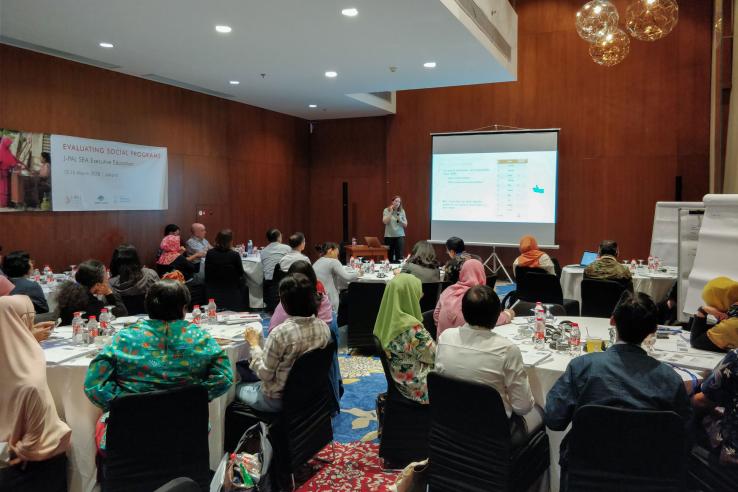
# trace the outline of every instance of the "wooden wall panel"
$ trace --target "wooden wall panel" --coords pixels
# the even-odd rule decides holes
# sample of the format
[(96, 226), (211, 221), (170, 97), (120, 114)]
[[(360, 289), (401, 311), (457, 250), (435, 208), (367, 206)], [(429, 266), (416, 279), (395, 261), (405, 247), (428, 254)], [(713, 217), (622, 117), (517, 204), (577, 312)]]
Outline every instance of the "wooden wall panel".
[[(711, 2), (680, 2), (680, 23), (668, 37), (652, 44), (632, 40), (630, 56), (620, 65), (609, 68), (599, 67), (589, 58), (588, 45), (577, 36), (574, 26), (575, 11), (583, 4), (583, 0), (518, 0), (516, 7), (519, 18), (518, 78), (517, 82), (398, 92), (396, 115), (387, 117), (385, 160), (386, 183), (383, 197), (376, 196), (367, 214), (375, 214), (392, 193), (400, 193), (405, 200), (409, 216), (408, 243), (429, 237), (429, 182), (432, 132), (468, 131), (495, 124), (526, 128), (561, 128), (557, 238), (562, 250), (554, 254), (564, 263), (578, 261), (582, 251), (596, 247), (602, 238), (618, 239), (624, 256), (642, 258), (648, 254), (655, 201), (674, 199), (675, 176), (684, 176), (684, 200), (699, 200), (708, 188), (710, 67), (712, 12)], [(353, 143), (342, 138), (344, 151), (343, 161), (347, 174), (364, 166), (364, 149), (380, 145), (366, 141), (369, 135), (357, 134)], [(336, 145), (330, 138), (312, 136), (312, 157), (328, 152)], [(340, 120), (331, 127), (336, 135), (351, 135), (350, 129), (364, 124), (359, 120)], [(320, 234), (338, 236), (341, 223), (320, 224)], [(626, 0), (614, 1), (624, 16)], [(511, 262), (516, 252), (507, 250), (502, 257)], [(340, 199), (340, 190), (322, 200), (329, 201)], [(381, 224), (376, 221), (374, 232), (381, 234)], [(318, 172), (313, 161), (312, 177)]]
[(49, 263), (58, 269), (90, 257), (108, 260), (114, 247), (124, 241), (136, 244), (146, 261), (151, 262), (165, 223), (178, 223), (186, 236), (197, 205), (206, 204), (219, 211), (208, 225), (211, 242), (220, 227), (232, 227), (238, 242), (251, 238), (262, 245), (265, 228), (275, 225), (290, 230), (306, 225), (308, 216), (308, 127), (304, 120), (201, 94), (0, 44), (0, 127), (29, 131), (46, 132), (167, 147), (169, 158), (169, 209), (165, 211), (58, 213), (0, 213), (0, 243), (6, 252), (16, 249), (27, 249), (39, 263)]

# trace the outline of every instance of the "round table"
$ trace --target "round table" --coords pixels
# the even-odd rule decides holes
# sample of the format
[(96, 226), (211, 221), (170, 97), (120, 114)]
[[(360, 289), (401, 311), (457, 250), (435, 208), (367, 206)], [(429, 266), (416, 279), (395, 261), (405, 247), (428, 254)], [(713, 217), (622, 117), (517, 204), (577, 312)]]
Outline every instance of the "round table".
[[(672, 287), (677, 282), (677, 273), (671, 271), (664, 273), (648, 273), (646, 269), (638, 269), (633, 275), (633, 285), (635, 292), (642, 292), (647, 294), (657, 303), (666, 299)], [(581, 282), (583, 278), (584, 268), (578, 265), (570, 265), (563, 267), (560, 280), (564, 299), (569, 299), (578, 301), (581, 306)]]
[[(533, 367), (525, 367), (536, 404), (545, 409), (546, 396), (558, 379), (564, 372), (572, 356), (567, 353), (551, 351), (551, 357)], [(703, 367), (699, 369), (689, 369), (674, 368), (684, 381), (688, 394), (725, 355), (693, 349), (690, 346), (684, 354), (698, 356), (703, 359)], [(606, 318), (568, 317), (566, 319), (579, 323), (581, 331), (583, 344), (589, 335), (605, 340), (609, 340), (610, 320)], [(564, 431), (554, 431), (547, 429), (550, 442), (550, 490), (555, 492), (559, 490), (560, 480), (559, 454), (560, 444), (568, 429)], [(534, 350), (532, 343), (529, 339), (523, 340), (516, 339), (521, 318), (517, 318), (511, 324), (495, 327), (494, 331), (501, 334), (514, 341), (520, 348), (522, 352)], [(676, 338), (683, 334), (670, 335), (671, 346), (668, 341), (657, 340), (654, 356), (659, 358), (673, 354), (671, 345), (676, 345)]]
[[(84, 393), (84, 382), (88, 367), (92, 359), (92, 354), (81, 355), (63, 361), (64, 355), (59, 354), (60, 350), (68, 350), (71, 346), (71, 327), (58, 327), (47, 341), (42, 343), (47, 359), (47, 381), (60, 418), (72, 429), (71, 446), (68, 452), (68, 483), (70, 492), (87, 492), (99, 490), (97, 480), (95, 432), (95, 425), (102, 412), (99, 408), (92, 404)], [(235, 399), (235, 383), (226, 393), (210, 402), (209, 407), (209, 419), (211, 426), (209, 437), (210, 466), (214, 470), (218, 465), (223, 454), (225, 415), (226, 408)], [(249, 358), (250, 348), (244, 340), (235, 340), (224, 347), (232, 366), (235, 378), (237, 374), (235, 366), (237, 361)], [(117, 320), (134, 319), (137, 317), (126, 317)]]

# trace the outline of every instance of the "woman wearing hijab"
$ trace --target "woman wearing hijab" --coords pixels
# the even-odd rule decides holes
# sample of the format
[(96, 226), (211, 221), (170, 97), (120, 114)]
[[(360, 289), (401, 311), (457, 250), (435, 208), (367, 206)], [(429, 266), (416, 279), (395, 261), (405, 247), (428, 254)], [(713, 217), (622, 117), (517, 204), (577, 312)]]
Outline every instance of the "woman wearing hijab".
[[(467, 291), (473, 286), (486, 284), (486, 278), (484, 266), (479, 260), (471, 259), (464, 262), (459, 274), (459, 281), (445, 289), (440, 296), (434, 312), (434, 319), (437, 327), (436, 340), (445, 329), (462, 326), (466, 323), (462, 311), (462, 300)], [(514, 311), (507, 309), (501, 312), (496, 323), (498, 326), (509, 323), (514, 317)]]
[(533, 236), (528, 235), (521, 238), (519, 248), (521, 255), (514, 261), (513, 266), (514, 271), (518, 267), (538, 268), (544, 270), (550, 274), (555, 275), (555, 267), (550, 257), (545, 253), (539, 249), (537, 241)]
[(180, 241), (180, 236), (171, 234), (164, 237), (160, 245), (161, 253), (157, 261), (156, 269), (160, 277), (173, 270), (177, 270), (181, 272), (187, 281), (191, 280), (195, 274), (195, 269), (189, 258), (185, 257)]
[(435, 345), (430, 333), (423, 327), (419, 301), (422, 295), (422, 285), (419, 279), (409, 274), (401, 273), (388, 283), (385, 289), (373, 333), (379, 340), (388, 360), (392, 377), (400, 391), (405, 397), (422, 404), (428, 404), (427, 375), (434, 367), (435, 353)]
[[(699, 308), (693, 317), (690, 338), (692, 348), (721, 352), (738, 348), (738, 283), (727, 277), (718, 277), (705, 284), (702, 295), (705, 305)], [(707, 315), (713, 315), (719, 323), (711, 326), (707, 324)]]
[(9, 185), (10, 181), (9, 176), (10, 171), (18, 164), (23, 165), (23, 163), (16, 158), (10, 150), (10, 146), (12, 143), (12, 139), (7, 136), (3, 136), (0, 140), (0, 208), (6, 208), (9, 203)]
[(8, 443), (10, 456), (7, 467), (0, 467), (0, 490), (27, 490), (66, 491), (66, 461), (65, 452), (70, 446), (71, 429), (59, 419), (46, 379), (46, 363), (43, 351), (33, 334), (34, 326), (34, 308), (28, 296), (5, 296), (0, 299), (0, 378), (0, 442)]

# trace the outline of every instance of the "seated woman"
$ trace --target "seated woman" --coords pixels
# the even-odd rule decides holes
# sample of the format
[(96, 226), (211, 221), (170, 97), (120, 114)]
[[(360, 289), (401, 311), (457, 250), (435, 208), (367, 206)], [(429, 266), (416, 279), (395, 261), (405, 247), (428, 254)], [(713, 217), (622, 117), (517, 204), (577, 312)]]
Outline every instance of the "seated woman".
[(110, 273), (111, 277), (109, 282), (111, 289), (122, 297), (137, 296), (146, 295), (150, 287), (159, 280), (159, 276), (155, 271), (144, 267), (141, 262), (135, 246), (128, 244), (121, 244), (114, 252), (110, 267)]
[(440, 275), (439, 264), (433, 246), (427, 241), (423, 240), (418, 242), (413, 246), (411, 255), (402, 267), (401, 272), (411, 274), (417, 277), (424, 283), (440, 282)]
[[(483, 264), (479, 260), (471, 259), (464, 262), (459, 274), (459, 281), (445, 289), (440, 296), (434, 312), (434, 320), (436, 324), (437, 340), (446, 329), (461, 326), (466, 323), (462, 310), (462, 300), (467, 291), (473, 286), (486, 284), (486, 278)], [(508, 324), (514, 317), (514, 311), (505, 308), (499, 315), (496, 325)]]
[(215, 298), (219, 308), (236, 311), (243, 311), (248, 309), (248, 304), (245, 300), (247, 296), (245, 286), (245, 275), (241, 258), (238, 252), (232, 249), (233, 237), (231, 230), (225, 229), (216, 234), (215, 246), (207, 252), (205, 259), (205, 277), (206, 293), (208, 298)]
[(75, 313), (79, 311), (84, 312), (86, 317), (99, 315), (103, 307), (113, 305), (112, 314), (117, 317), (127, 316), (128, 312), (119, 294), (115, 293), (110, 286), (107, 272), (103, 263), (97, 260), (87, 260), (80, 264), (75, 275), (76, 282), (69, 281), (62, 284), (57, 290), (58, 315), (62, 320), (62, 325), (70, 325)]
[[(305, 261), (300, 260), (293, 263), (286, 274), (294, 274), (299, 273), (304, 275), (308, 278), (315, 289), (317, 294), (318, 307), (316, 315), (330, 327), (333, 323), (333, 310), (323, 285), (317, 278), (316, 274), (311, 264)], [(270, 320), (269, 333), (276, 327), (283, 322), (289, 317), (285, 309), (280, 302), (276, 308)]]
[(407, 398), (422, 404), (428, 404), (427, 375), (434, 367), (435, 353), (436, 348), (430, 333), (423, 327), (420, 309), (420, 299), (422, 295), (422, 285), (419, 279), (409, 274), (400, 273), (388, 283), (385, 289), (373, 333), (379, 340), (389, 363), (391, 375), (401, 393)]
[(6, 296), (10, 294), (10, 292), (14, 290), (15, 286), (12, 282), (2, 275), (0, 275), (0, 297)]
[(313, 282), (304, 274), (297, 273), (286, 276), (280, 283), (279, 288), (280, 303), (289, 317), (276, 326), (266, 339), (263, 350), (259, 345), (259, 334), (256, 330), (246, 329), (245, 338), (251, 346), (251, 357), (250, 368), (260, 381), (251, 383), (242, 383), (238, 385), (236, 394), (238, 399), (258, 411), (267, 412), (277, 412), (281, 410), (283, 391), (290, 371), (296, 360), (302, 355), (312, 350), (326, 347), (330, 340), (330, 330), (324, 321), (316, 317), (318, 306), (317, 294)]
[(327, 242), (317, 248), (321, 254), (321, 258), (317, 260), (313, 266), (315, 274), (324, 287), (331, 305), (334, 312), (338, 312), (340, 301), (339, 291), (345, 289), (348, 283), (358, 278), (358, 274), (352, 270), (347, 270), (338, 259), (339, 247), (336, 243), (331, 242)]
[(28, 296), (5, 296), (0, 299), (0, 379), (0, 441), (9, 445), (9, 466), (0, 468), (0, 490), (26, 490), (67, 491), (66, 477), (67, 469), (65, 452), (70, 446), (71, 430), (58, 416), (55, 404), (47, 384), (45, 355), (34, 335), (34, 308)]
[[(736, 402), (738, 398), (738, 350), (731, 350), (717, 366), (713, 372), (701, 385), (701, 393), (695, 394), (692, 400), (693, 406), (699, 414), (707, 414), (703, 421), (708, 435), (710, 446), (719, 450), (719, 462), (723, 464), (738, 465), (738, 406)], [(723, 410), (719, 411), (717, 407)]]
[[(107, 412), (113, 399), (128, 393), (139, 393), (176, 388), (189, 385), (199, 385), (207, 388), (209, 401), (227, 392), (233, 383), (231, 364), (225, 352), (209, 334), (198, 326), (184, 320), (186, 308), (191, 298), (185, 285), (175, 281), (163, 280), (153, 284), (146, 297), (146, 309), (151, 319), (141, 321), (118, 332), (113, 339), (92, 361), (87, 371), (84, 386), (85, 393), (91, 402)], [(106, 413), (101, 417), (100, 426), (97, 433), (99, 449), (105, 449), (104, 440)]]
[[(692, 319), (690, 339), (693, 348), (721, 352), (738, 348), (738, 283), (726, 277), (717, 277), (706, 284), (701, 295), (706, 304), (699, 308)], [(707, 315), (713, 315), (719, 323), (711, 326), (707, 325)]]
[(25, 295), (29, 296), (34, 306), (36, 314), (41, 314), (49, 312), (48, 304), (40, 284), (29, 278), (34, 268), (33, 262), (27, 252), (21, 251), (14, 251), (3, 258), (3, 269), (5, 274), (14, 285), (11, 295)]
[(537, 268), (544, 270), (548, 273), (554, 275), (556, 274), (554, 264), (549, 255), (538, 249), (538, 244), (536, 240), (533, 236), (528, 235), (521, 238), (519, 248), (521, 255), (517, 257), (513, 264), (513, 271), (518, 267)]
[(181, 272), (187, 281), (191, 280), (195, 273), (195, 269), (192, 263), (192, 259), (187, 257), (183, 253), (184, 249), (181, 245), (180, 240), (180, 236), (176, 235), (167, 235), (162, 241), (160, 245), (161, 254), (158, 256), (156, 268), (160, 277), (173, 270), (177, 270)]

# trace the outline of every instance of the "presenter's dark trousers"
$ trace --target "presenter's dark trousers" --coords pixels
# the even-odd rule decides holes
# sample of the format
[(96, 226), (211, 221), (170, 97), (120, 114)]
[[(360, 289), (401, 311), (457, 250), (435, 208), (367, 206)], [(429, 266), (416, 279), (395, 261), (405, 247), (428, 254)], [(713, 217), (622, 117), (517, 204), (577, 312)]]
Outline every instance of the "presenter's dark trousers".
[(405, 237), (384, 237), (385, 245), (389, 246), (388, 256), (391, 263), (399, 263), (404, 256), (404, 247)]

